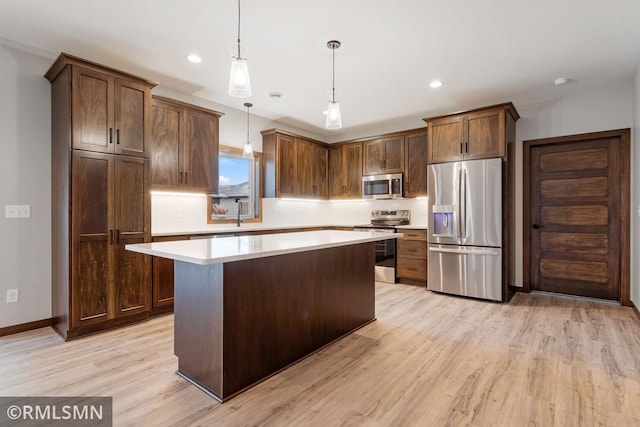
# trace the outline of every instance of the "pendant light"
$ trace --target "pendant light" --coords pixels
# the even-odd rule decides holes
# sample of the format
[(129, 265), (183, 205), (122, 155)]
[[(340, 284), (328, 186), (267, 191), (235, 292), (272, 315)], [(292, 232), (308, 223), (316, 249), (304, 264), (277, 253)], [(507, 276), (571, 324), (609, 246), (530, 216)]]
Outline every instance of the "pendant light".
[(249, 159), (253, 158), (253, 147), (251, 143), (250, 133), (249, 129), (249, 109), (254, 105), (251, 103), (244, 103), (244, 105), (247, 109), (247, 135), (246, 140), (244, 144), (243, 151), (243, 158)]
[(246, 45), (240, 43), (240, 0), (238, 0), (238, 22), (237, 43), (231, 43), (230, 49), (232, 58), (229, 82), (229, 95), (239, 98), (251, 97), (252, 93), (246, 56), (248, 49)]
[(335, 50), (341, 46), (341, 42), (334, 40), (327, 42), (327, 47), (331, 49), (333, 54), (332, 83), (332, 95), (331, 99), (328, 104), (325, 127), (328, 129), (338, 129), (342, 127), (341, 117), (340, 113), (339, 102), (335, 98)]

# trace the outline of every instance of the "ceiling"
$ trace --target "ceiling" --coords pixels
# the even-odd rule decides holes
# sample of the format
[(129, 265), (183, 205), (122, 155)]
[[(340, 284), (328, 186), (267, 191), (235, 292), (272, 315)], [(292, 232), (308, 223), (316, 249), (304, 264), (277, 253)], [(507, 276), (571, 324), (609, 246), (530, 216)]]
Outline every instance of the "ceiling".
[[(0, 37), (54, 59), (62, 51), (154, 80), (165, 87), (242, 110), (244, 101), (254, 103), (253, 113), (335, 140), (342, 134), (358, 131), (366, 135), (366, 128), (382, 123), (415, 118), (418, 127), (424, 117), (513, 100), (516, 107), (539, 102), (609, 81), (630, 78), (640, 62), (640, 0), (597, 1), (593, 0), (397, 0), (242, 0), (241, 41), (249, 46), (248, 59), (253, 95), (250, 99), (231, 98), (227, 93), (230, 64), (229, 44), (237, 38), (237, 0), (2, 0), (0, 7)], [(343, 129), (333, 131), (324, 129), (324, 115), (331, 87), (331, 52), (325, 44), (335, 38), (343, 43), (336, 53), (336, 90), (341, 104)], [(189, 63), (185, 57), (194, 52), (204, 58), (201, 64)], [(571, 79), (565, 86), (553, 86), (553, 81), (560, 76)], [(445, 82), (439, 89), (431, 89), (428, 84), (436, 78)], [(282, 92), (281, 99), (270, 98), (269, 91)]]

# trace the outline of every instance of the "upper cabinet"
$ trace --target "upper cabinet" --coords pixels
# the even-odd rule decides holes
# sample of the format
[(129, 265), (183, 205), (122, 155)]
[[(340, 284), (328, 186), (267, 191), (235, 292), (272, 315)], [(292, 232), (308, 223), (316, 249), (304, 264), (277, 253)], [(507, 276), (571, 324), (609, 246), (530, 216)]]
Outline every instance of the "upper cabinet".
[(506, 157), (507, 133), (511, 122), (514, 122), (520, 117), (512, 103), (497, 105), (444, 116), (423, 119), (428, 123), (428, 138), (429, 142), (428, 155), (428, 163), (437, 163), (462, 160), (468, 160), (501, 157)]
[(218, 149), (219, 145), (218, 134), (219, 119), (221, 113), (154, 95), (151, 110), (151, 185), (153, 189), (187, 191), (199, 191), (210, 193), (218, 193)]
[(427, 154), (428, 150), (427, 135), (427, 129), (406, 134), (405, 139), (405, 156), (404, 197), (422, 197), (427, 196)]
[(70, 138), (71, 148), (89, 151), (149, 158), (150, 136), (151, 89), (155, 84), (146, 80), (80, 59), (63, 53), (56, 61), (45, 76), (52, 83), (65, 70), (63, 77), (69, 79), (68, 84), (71, 96), (71, 114), (73, 118)]
[(324, 198), (328, 197), (328, 150), (325, 144), (297, 135), (282, 131), (273, 129), (262, 131), (263, 138), (265, 197), (285, 197)]
[(370, 175), (394, 173), (400, 173), (404, 172), (405, 166), (405, 157), (404, 153), (405, 145), (405, 140), (403, 135), (398, 136), (388, 137), (373, 140), (365, 141), (363, 145), (364, 154), (363, 165), (363, 175)]
[(356, 141), (355, 143), (343, 144), (329, 148), (329, 197), (333, 199), (345, 199), (358, 198), (362, 197), (362, 143)]

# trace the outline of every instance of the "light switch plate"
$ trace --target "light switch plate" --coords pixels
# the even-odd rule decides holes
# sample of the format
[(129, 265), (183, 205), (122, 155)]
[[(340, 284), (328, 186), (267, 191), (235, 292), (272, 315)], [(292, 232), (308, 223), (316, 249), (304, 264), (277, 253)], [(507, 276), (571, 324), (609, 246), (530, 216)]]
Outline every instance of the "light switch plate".
[(16, 303), (18, 302), (19, 294), (18, 289), (8, 289), (6, 295), (6, 303)]
[(31, 206), (29, 205), (5, 205), (5, 218), (30, 218), (31, 214), (30, 210)]

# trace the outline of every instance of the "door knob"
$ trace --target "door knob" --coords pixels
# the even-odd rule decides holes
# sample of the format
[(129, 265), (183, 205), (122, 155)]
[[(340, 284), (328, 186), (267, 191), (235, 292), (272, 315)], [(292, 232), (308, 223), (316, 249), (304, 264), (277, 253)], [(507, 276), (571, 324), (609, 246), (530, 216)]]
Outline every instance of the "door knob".
[(538, 229), (542, 228), (542, 225), (537, 224), (533, 224), (532, 228), (534, 229)]

